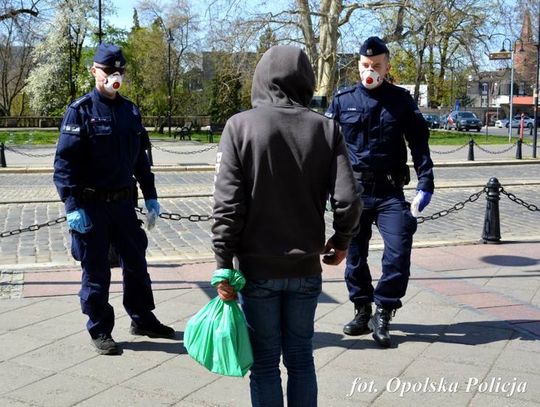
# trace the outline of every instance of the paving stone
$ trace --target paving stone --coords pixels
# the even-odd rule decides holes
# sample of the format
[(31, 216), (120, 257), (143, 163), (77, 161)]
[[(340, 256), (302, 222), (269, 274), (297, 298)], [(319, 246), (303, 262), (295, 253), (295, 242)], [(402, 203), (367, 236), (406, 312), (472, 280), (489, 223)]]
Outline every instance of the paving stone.
[[(84, 378), (63, 374), (56, 374), (13, 391), (4, 396), (35, 405), (45, 406), (49, 406), (53, 405), (58, 407), (71, 406), (92, 396), (101, 393), (110, 386), (99, 382), (86, 377)], [(72, 390), (77, 388), (77, 392)]]

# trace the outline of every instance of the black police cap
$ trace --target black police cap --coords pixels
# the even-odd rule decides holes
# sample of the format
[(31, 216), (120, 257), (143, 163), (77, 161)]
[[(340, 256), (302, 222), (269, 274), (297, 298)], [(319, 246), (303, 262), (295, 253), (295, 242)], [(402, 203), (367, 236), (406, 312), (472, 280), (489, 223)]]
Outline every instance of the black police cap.
[(375, 56), (380, 54), (389, 53), (389, 51), (385, 43), (380, 37), (372, 36), (365, 40), (360, 49), (360, 55), (371, 57), (371, 56)]
[(102, 44), (97, 47), (96, 52), (93, 59), (96, 63), (107, 66), (116, 67), (123, 67), (126, 63), (125, 59), (120, 48), (114, 45), (110, 44)]

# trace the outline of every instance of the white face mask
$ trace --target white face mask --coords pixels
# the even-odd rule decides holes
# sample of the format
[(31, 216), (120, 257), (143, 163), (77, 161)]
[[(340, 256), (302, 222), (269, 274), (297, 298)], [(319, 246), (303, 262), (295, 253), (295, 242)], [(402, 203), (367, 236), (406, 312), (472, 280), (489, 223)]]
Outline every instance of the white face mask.
[(378, 72), (372, 69), (367, 69), (361, 72), (361, 80), (363, 85), (368, 89), (373, 89), (382, 84), (383, 80), (379, 74), (378, 73)]
[(108, 76), (107, 76), (107, 77), (104, 83), (104, 87), (108, 92), (113, 93), (117, 92), (120, 88), (122, 84), (123, 78), (124, 77), (117, 72), (116, 72)]

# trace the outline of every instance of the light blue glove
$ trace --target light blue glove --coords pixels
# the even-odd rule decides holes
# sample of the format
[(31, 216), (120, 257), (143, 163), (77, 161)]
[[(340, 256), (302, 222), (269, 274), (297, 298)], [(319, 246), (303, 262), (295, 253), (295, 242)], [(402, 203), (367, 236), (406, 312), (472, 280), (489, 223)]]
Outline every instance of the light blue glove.
[(432, 197), (432, 193), (425, 191), (421, 190), (417, 190), (417, 193), (415, 199), (418, 198), (419, 203), (418, 208), (418, 212), (422, 212), (425, 207), (430, 203)]
[(83, 234), (88, 232), (93, 226), (91, 221), (89, 217), (86, 213), (84, 209), (77, 209), (73, 211), (66, 214), (66, 217), (69, 228), (73, 230)]
[(158, 216), (160, 213), (160, 205), (157, 199), (147, 199), (149, 200), (145, 200), (145, 205), (148, 211), (149, 212), (154, 211)]

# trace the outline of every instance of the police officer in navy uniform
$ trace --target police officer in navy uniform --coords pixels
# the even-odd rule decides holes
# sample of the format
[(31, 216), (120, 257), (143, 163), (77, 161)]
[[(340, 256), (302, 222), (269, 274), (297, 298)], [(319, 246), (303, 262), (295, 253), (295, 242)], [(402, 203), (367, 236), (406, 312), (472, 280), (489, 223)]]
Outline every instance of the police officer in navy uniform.
[(145, 335), (150, 337), (172, 338), (176, 335), (173, 328), (163, 325), (152, 312), (155, 307), (145, 256), (148, 241), (133, 206), (133, 176), (138, 181), (144, 197), (147, 210), (159, 214), (159, 206), (154, 179), (145, 150), (149, 147), (149, 136), (142, 124), (140, 112), (133, 103), (119, 94), (125, 71), (125, 59), (120, 48), (107, 44), (100, 44), (96, 51), (91, 71), (96, 83), (95, 89), (72, 103), (64, 115), (54, 163), (54, 181), (60, 196), (65, 205), (66, 215), (72, 238), (72, 253), (74, 258), (80, 262), (83, 270), (80, 297), (82, 312), (88, 316), (87, 328), (98, 353), (110, 355), (121, 353), (121, 349), (111, 336), (115, 319), (113, 309), (108, 300), (111, 274), (108, 258), (108, 251), (111, 244), (118, 253), (123, 272), (123, 304), (131, 319), (130, 332), (135, 335)]
[[(429, 204), (434, 188), (432, 164), (428, 144), (429, 130), (415, 102), (407, 91), (384, 80), (390, 68), (389, 51), (384, 41), (377, 37), (370, 37), (361, 45), (359, 67), (361, 82), (356, 85), (337, 91), (326, 114), (340, 123), (348, 147), (349, 155), (357, 181), (363, 186), (362, 198), (364, 206), (357, 235), (353, 238), (348, 251), (345, 275), (350, 300), (354, 303), (355, 313), (354, 319), (343, 327), (346, 335), (360, 335), (372, 331), (374, 339), (382, 347), (390, 347), (389, 323), (396, 309), (402, 307), (401, 298), (405, 295), (410, 272), (410, 260), (413, 236), (418, 223), (411, 213), (410, 204), (405, 200), (403, 189), (410, 179), (407, 163), (407, 144), (410, 150), (418, 179), (416, 200), (420, 212)], [(382, 276), (374, 290), (367, 260), (373, 222), (377, 226), (384, 243), (382, 262)], [(372, 302), (376, 303), (376, 311), (372, 316)]]

